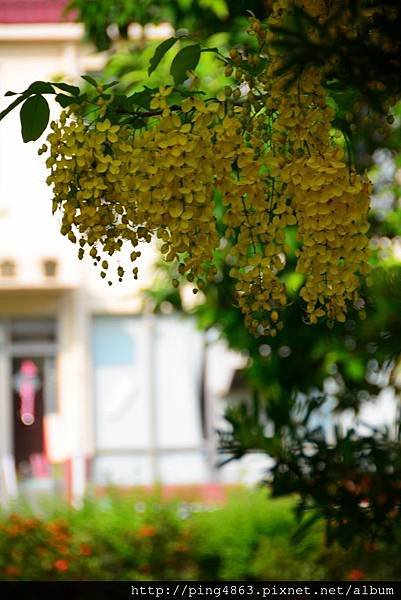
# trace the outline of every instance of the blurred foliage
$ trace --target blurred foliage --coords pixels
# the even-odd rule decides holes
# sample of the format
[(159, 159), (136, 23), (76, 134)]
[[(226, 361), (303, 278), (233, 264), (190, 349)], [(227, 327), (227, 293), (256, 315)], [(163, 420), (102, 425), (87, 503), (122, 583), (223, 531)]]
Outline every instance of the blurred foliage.
[[(47, 506), (47, 517), (15, 512), (10, 515), (4, 514), (0, 522), (0, 579), (51, 580), (114, 579), (169, 579), (181, 568), (183, 577), (191, 572), (186, 570), (181, 562), (187, 534), (183, 529), (176, 503), (161, 503), (157, 497), (145, 503), (142, 498), (128, 501), (112, 493), (99, 500), (87, 499), (79, 511), (60, 503)], [(192, 566), (190, 557), (186, 568)]]
[(355, 545), (345, 551), (337, 547), (328, 551), (323, 544), (323, 526), (317, 521), (298, 544), (293, 545), (292, 538), (297, 527), (293, 511), (295, 498), (270, 499), (264, 490), (246, 490), (236, 489), (223, 505), (202, 504), (198, 501), (186, 502), (164, 498), (159, 494), (138, 491), (122, 495), (112, 490), (101, 498), (87, 498), (79, 510), (59, 502), (40, 507), (40, 514), (27, 509), (0, 514), (0, 580), (155, 580), (178, 579), (210, 580), (327, 579), (398, 579), (401, 574), (397, 558), (398, 546), (390, 542), (362, 547)]
[[(168, 23), (173, 30), (184, 34), (180, 43), (185, 46), (185, 35), (204, 43), (205, 47), (217, 47), (222, 51), (228, 51), (231, 46), (237, 45), (248, 46), (253, 41), (247, 33), (249, 10), (263, 19), (267, 15), (264, 0), (183, 0), (174, 3), (169, 0), (135, 3), (125, 0), (116, 3), (81, 0), (73, 0), (70, 5), (77, 19), (85, 24), (87, 36), (95, 45), (98, 50), (108, 50), (105, 67), (96, 74), (99, 80), (106, 83), (118, 79), (118, 90), (124, 92), (133, 92), (142, 87), (145, 81), (147, 86), (155, 88), (165, 84), (169, 77), (169, 64), (176, 52), (174, 48), (165, 54), (166, 58), (157, 70), (148, 78), (149, 62), (159, 42), (148, 38), (145, 33), (137, 39), (127, 39), (129, 24), (136, 23), (142, 25)], [(204, 52), (197, 69), (203, 87), (208, 93), (217, 94), (231, 79), (224, 76), (223, 69), (217, 67), (216, 54)]]
[[(172, 61), (177, 52), (176, 48), (172, 48), (166, 53), (157, 69), (149, 77), (148, 72), (149, 63), (160, 41), (148, 40), (144, 46), (131, 42), (120, 45), (117, 51), (110, 55), (103, 70), (95, 74), (99, 81), (107, 83), (118, 79), (117, 91), (124, 93), (131, 93), (143, 88), (145, 82), (148, 87), (156, 89), (170, 79), (169, 69)], [(216, 95), (231, 80), (224, 75), (224, 71), (221, 67), (221, 63), (213, 52), (203, 52), (197, 68), (197, 74), (202, 82), (202, 86), (209, 94)], [(207, 47), (218, 47), (224, 49), (228, 43), (228, 36), (224, 33), (218, 33), (207, 39)], [(188, 45), (188, 40), (182, 38), (180, 42), (181, 47)]]
[(88, 37), (96, 46), (101, 51), (109, 48), (118, 34), (123, 38), (127, 38), (129, 25), (133, 23), (144, 25), (151, 23), (157, 24), (167, 22), (176, 30), (181, 29), (187, 29), (193, 36), (203, 39), (220, 32), (229, 32), (230, 36), (235, 40), (242, 36), (246, 26), (246, 18), (249, 10), (259, 18), (264, 18), (267, 14), (264, 0), (179, 0), (175, 2), (168, 0), (143, 0), (136, 2), (129, 0), (120, 0), (113, 2), (106, 0), (71, 0), (68, 8), (74, 12), (77, 20), (84, 23)]
[[(390, 539), (400, 525), (401, 489), (401, 461), (400, 412), (389, 426), (368, 427), (359, 418), (368, 404), (379, 412), (382, 389), (398, 397), (401, 324), (401, 265), (394, 257), (390, 238), (382, 238), (383, 222), (373, 210), (371, 219), (377, 245), (372, 261), (376, 266), (363, 291), (366, 302), (366, 321), (350, 313), (346, 322), (329, 329), (325, 323), (311, 326), (302, 323), (302, 305), (295, 297), (303, 278), (294, 271), (294, 262), (288, 261), (285, 273), (286, 283), (294, 298), (283, 314), (284, 327), (277, 337), (256, 338), (246, 329), (240, 309), (235, 306), (234, 282), (229, 276), (231, 261), (229, 246), (219, 251), (216, 259), (220, 269), (214, 283), (208, 283), (200, 302), (190, 312), (195, 315), (201, 330), (216, 329), (230, 348), (245, 354), (248, 365), (244, 372), (251, 396), (244, 391), (242, 401), (227, 404), (226, 416), (228, 426), (220, 432), (220, 449), (223, 463), (253, 451), (261, 451), (274, 459), (274, 465), (266, 480), (275, 495), (297, 493), (301, 498), (297, 511), (301, 520), (300, 533), (317, 518), (325, 517), (327, 542), (338, 541), (345, 546), (361, 538), (372, 544), (377, 538)], [(165, 278), (163, 271), (172, 267), (159, 266), (159, 275), (152, 290), (146, 291), (156, 311), (171, 308), (184, 310), (179, 292), (169, 282), (174, 275)], [(289, 228), (286, 239), (296, 253), (295, 231)], [(398, 215), (401, 211), (395, 207), (393, 212)]]
[[(388, 112), (399, 102), (401, 86), (398, 74), (401, 67), (401, 38), (400, 34), (401, 6), (397, 0), (387, 0), (381, 3), (374, 0), (341, 0), (329, 8), (326, 15), (315, 15), (296, 4), (288, 11), (284, 23), (270, 28), (268, 43), (276, 47), (283, 57), (279, 73), (292, 75), (290, 81), (300, 78), (306, 70), (314, 67), (319, 70), (324, 84), (336, 109), (335, 127), (342, 133), (352, 162), (361, 170), (371, 166), (371, 156), (374, 149), (387, 143), (392, 136), (391, 126), (395, 117)], [(275, 0), (269, 0), (268, 5), (271, 11)]]
[[(387, 0), (380, 2), (373, 0), (342, 0), (336, 3), (335, 10), (327, 11), (327, 15), (320, 14), (314, 15), (295, 4), (286, 16), (285, 23), (271, 28), (274, 35), (274, 44), (285, 51), (285, 58), (280, 70), (284, 72), (291, 70), (295, 77), (300, 77), (303, 71), (311, 66), (322, 68), (327, 87), (337, 93), (356, 93), (358, 99), (379, 112), (386, 112), (401, 94), (401, 84), (397, 74), (401, 67), (401, 40), (399, 27), (401, 15), (401, 7), (398, 0)], [(267, 3), (272, 6), (275, 0), (271, 0)]]

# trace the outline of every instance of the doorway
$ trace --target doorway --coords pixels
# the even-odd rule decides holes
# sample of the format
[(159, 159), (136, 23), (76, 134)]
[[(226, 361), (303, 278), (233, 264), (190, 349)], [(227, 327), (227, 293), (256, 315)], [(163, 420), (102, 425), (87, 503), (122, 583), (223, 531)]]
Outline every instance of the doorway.
[(17, 319), (9, 322), (9, 327), (10, 393), (12, 416), (11, 420), (13, 439), (13, 451), (16, 471), (19, 482), (50, 478), (50, 468), (46, 454), (45, 433), (45, 423), (46, 415), (57, 411), (56, 376), (56, 323), (54, 319), (40, 320)]
[(35, 462), (45, 454), (43, 416), (44, 418), (44, 359), (40, 357), (26, 356), (12, 359), (13, 409), (13, 431), (15, 467), (19, 478), (23, 479), (34, 476)]

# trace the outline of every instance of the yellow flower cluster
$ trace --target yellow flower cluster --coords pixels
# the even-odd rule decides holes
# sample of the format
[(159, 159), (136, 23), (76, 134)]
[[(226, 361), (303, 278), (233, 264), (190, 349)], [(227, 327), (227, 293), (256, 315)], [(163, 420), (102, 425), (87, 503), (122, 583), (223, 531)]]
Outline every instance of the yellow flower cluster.
[[(111, 256), (115, 252), (121, 249), (124, 240), (129, 240), (134, 248), (143, 239), (150, 241), (150, 233), (145, 224), (138, 228), (135, 212), (136, 206), (130, 202), (131, 198), (128, 182), (131, 178), (130, 170), (132, 149), (130, 130), (116, 125), (112, 126), (109, 120), (99, 121), (91, 128), (80, 118), (70, 119), (65, 111), (58, 122), (51, 123), (52, 133), (47, 137), (50, 144), (50, 155), (45, 164), (51, 171), (46, 183), (53, 186), (53, 212), (60, 208), (62, 212), (61, 234), (67, 235), (73, 243), (80, 242), (79, 257), (83, 257), (86, 244), (90, 246), (90, 255), (97, 261), (101, 261), (100, 248)], [(107, 261), (102, 260), (103, 277), (108, 266)], [(137, 254), (134, 250), (131, 258), (135, 260)], [(119, 276), (123, 274), (120, 267)], [(138, 275), (135, 268), (134, 276)]]
[(359, 305), (358, 289), (359, 285), (358, 272), (366, 272), (368, 259), (367, 218), (369, 203), (369, 185), (365, 177), (358, 174), (346, 164), (342, 150), (335, 146), (330, 135), (330, 125), (333, 119), (332, 109), (320, 103), (324, 96), (319, 84), (318, 73), (307, 71), (295, 87), (290, 88), (285, 96), (281, 96), (276, 126), (280, 130), (285, 127), (287, 152), (286, 159), (279, 176), (292, 200), (298, 225), (298, 238), (302, 246), (298, 253), (297, 270), (305, 275), (305, 284), (299, 295), (305, 300), (309, 320), (313, 323), (326, 314), (330, 321), (344, 321), (349, 300)]
[[(365, 274), (369, 269), (368, 261), (369, 255), (367, 234), (370, 185), (366, 177), (357, 173), (347, 165), (343, 150), (334, 143), (331, 133), (334, 111), (327, 103), (325, 91), (321, 84), (321, 72), (313, 68), (306, 68), (295, 80), (290, 72), (278, 77), (277, 72), (282, 63), (281, 53), (274, 53), (264, 76), (264, 88), (267, 94), (266, 106), (275, 113), (272, 129), (272, 152), (281, 158), (281, 163), (275, 174), (282, 187), (282, 193), (290, 197), (298, 227), (298, 236), (301, 246), (298, 252), (297, 270), (305, 276), (305, 283), (299, 294), (306, 301), (306, 310), (309, 321), (314, 324), (319, 317), (328, 316), (329, 322), (346, 320), (347, 306), (351, 300), (359, 310), (363, 305), (358, 295), (359, 281), (358, 273)], [(290, 6), (296, 4), (313, 16), (326, 15), (328, 5), (322, 0), (280, 0), (274, 3), (274, 9), (270, 19), (271, 24), (280, 25)]]
[[(69, 117), (64, 111), (58, 123), (52, 122), (52, 132), (48, 137), (51, 152), (46, 165), (52, 170), (47, 180), (54, 190), (53, 210), (62, 209), (62, 233), (80, 245), (79, 258), (83, 257), (86, 246), (90, 246), (89, 254), (102, 266), (101, 276), (105, 278), (108, 264), (102, 257), (103, 252), (113, 255), (127, 240), (135, 249), (140, 242), (149, 242), (155, 234), (162, 242), (161, 251), (167, 261), (177, 261), (179, 271), (198, 287), (204, 287), (206, 277), (213, 275), (213, 252), (219, 245), (213, 201), (213, 191), (221, 186), (227, 208), (227, 222), (232, 220), (231, 226), (241, 226), (238, 247), (232, 251), (238, 254), (241, 246), (248, 255), (252, 224), (256, 223), (253, 213), (258, 208), (262, 224), (265, 205), (263, 186), (258, 180), (260, 164), (253, 161), (253, 152), (244, 142), (241, 122), (237, 115), (226, 116), (224, 104), (218, 101), (205, 102), (195, 97), (186, 98), (181, 104), (181, 117), (168, 106), (167, 97), (171, 89), (164, 89), (152, 100), (151, 108), (157, 115), (149, 129), (134, 132), (127, 126), (112, 125), (108, 119), (99, 120), (94, 124), (86, 124), (82, 119)], [(239, 279), (252, 286), (247, 259), (238, 264), (246, 269), (238, 272)], [(245, 211), (232, 218), (236, 211), (238, 198)], [(131, 258), (133, 262), (141, 253), (133, 249)], [(121, 279), (124, 271), (119, 266), (118, 274)], [(134, 266), (133, 273), (137, 278), (138, 269)], [(233, 164), (238, 176), (233, 177)], [(246, 292), (239, 283), (239, 292)]]
[[(331, 321), (344, 321), (350, 301), (359, 309), (363, 304), (358, 295), (359, 275), (368, 271), (367, 215), (369, 204), (369, 182), (348, 166), (343, 151), (333, 140), (331, 129), (334, 113), (328, 105), (319, 70), (308, 68), (295, 80), (290, 73), (277, 75), (283, 56), (272, 45), (266, 68), (256, 76), (240, 67), (244, 60), (255, 68), (265, 58), (264, 54), (246, 58), (234, 50), (230, 56), (236, 68), (237, 85), (234, 90), (228, 87), (219, 99), (205, 101), (194, 95), (183, 100), (180, 107), (169, 105), (170, 87), (161, 88), (150, 104), (150, 118), (147, 128), (135, 131), (128, 125), (113, 125), (104, 115), (91, 124), (64, 112), (48, 138), (51, 152), (46, 164), (51, 170), (48, 180), (54, 191), (53, 209), (62, 208), (62, 233), (80, 245), (79, 257), (90, 247), (89, 253), (102, 268), (101, 276), (105, 278), (108, 264), (101, 254), (113, 255), (126, 242), (132, 245), (132, 263), (140, 254), (136, 247), (155, 236), (161, 240), (161, 251), (167, 261), (176, 261), (179, 273), (193, 283), (195, 291), (215, 274), (214, 253), (221, 243), (215, 213), (214, 195), (217, 189), (223, 202), (225, 235), (230, 245), (231, 276), (235, 278), (238, 301), (248, 327), (257, 335), (268, 334), (275, 336), (282, 327), (280, 312), (287, 302), (286, 290), (281, 275), (287, 261), (286, 228), (297, 225), (299, 243), (297, 270), (306, 277), (300, 295), (305, 302), (308, 320), (312, 323), (325, 316)], [(316, 17), (328, 8), (323, 0), (276, 0), (269, 23), (280, 25), (289, 8), (297, 4)], [(251, 26), (261, 45), (265, 46), (266, 30), (255, 18)], [(231, 64), (227, 69), (231, 75), (235, 69)], [(134, 265), (133, 272), (137, 278), (138, 269)], [(118, 267), (119, 278), (125, 273)]]
[[(283, 307), (286, 303), (284, 286), (277, 274), (286, 266), (283, 258), (284, 234), (286, 206), (277, 206), (273, 189), (274, 183), (265, 166), (265, 155), (258, 133), (264, 122), (256, 119), (254, 129), (247, 144), (244, 140), (241, 122), (235, 118), (226, 120), (216, 128), (216, 150), (217, 160), (221, 161), (220, 176), (217, 180), (217, 187), (221, 191), (226, 210), (223, 221), (227, 227), (225, 235), (234, 242), (230, 253), (235, 262), (230, 271), (230, 275), (238, 280), (236, 284), (239, 305), (245, 317), (246, 325), (257, 334), (276, 334), (277, 328), (281, 329), (282, 323), (278, 322), (276, 307)], [(225, 160), (225, 156), (232, 156), (235, 162), (231, 166)], [(281, 221), (277, 215), (280, 210), (283, 214)], [(292, 222), (289, 216), (288, 223)]]

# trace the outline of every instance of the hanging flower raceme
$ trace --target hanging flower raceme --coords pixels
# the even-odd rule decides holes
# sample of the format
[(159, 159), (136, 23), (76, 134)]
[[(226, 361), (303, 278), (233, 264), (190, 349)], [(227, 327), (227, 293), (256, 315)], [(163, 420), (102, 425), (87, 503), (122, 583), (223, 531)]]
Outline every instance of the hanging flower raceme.
[[(298, 235), (297, 270), (305, 277), (300, 296), (304, 301), (308, 321), (314, 323), (322, 316), (330, 322), (344, 321), (351, 305), (361, 310), (363, 303), (358, 296), (359, 276), (368, 272), (367, 218), (370, 186), (368, 180), (349, 165), (344, 151), (331, 135), (335, 111), (328, 105), (326, 92), (322, 84), (324, 68), (308, 67), (299, 74), (281, 70), (284, 55), (275, 42), (281, 34), (268, 33), (265, 25), (252, 18), (250, 30), (258, 39), (261, 50), (248, 56), (235, 50), (230, 53), (226, 74), (235, 76), (237, 83), (215, 99), (203, 100), (196, 94), (185, 93), (178, 106), (169, 99), (173, 87), (162, 87), (151, 101), (147, 119), (142, 129), (134, 129), (128, 119), (113, 123), (107, 118), (104, 97), (99, 103), (99, 117), (92, 123), (64, 111), (48, 138), (51, 149), (47, 164), (51, 171), (48, 180), (54, 191), (53, 208), (62, 210), (62, 233), (79, 245), (80, 259), (87, 250), (101, 268), (101, 276), (106, 278), (108, 266), (105, 254), (113, 255), (127, 243), (132, 246), (133, 276), (137, 277), (138, 269), (134, 262), (140, 255), (139, 244), (157, 237), (161, 242), (161, 252), (165, 259), (176, 263), (178, 272), (194, 285), (194, 292), (215, 275), (214, 252), (221, 244), (214, 199), (217, 191), (222, 202), (224, 235), (230, 246), (231, 275), (236, 281), (237, 298), (247, 325), (256, 335), (275, 335), (283, 326), (281, 315), (288, 301), (282, 274), (287, 262), (286, 230), (296, 226)], [(331, 10), (323, 0), (276, 0), (267, 25), (272, 28), (283, 24), (292, 8), (300, 7), (314, 16), (328, 18)], [(124, 276), (123, 267), (118, 267), (118, 277)]]
[(279, 177), (291, 199), (298, 226), (298, 238), (301, 246), (297, 253), (298, 257), (297, 270), (305, 276), (305, 283), (299, 294), (305, 301), (308, 318), (313, 324), (318, 318), (326, 315), (330, 321), (344, 321), (350, 301), (359, 309), (362, 305), (358, 294), (359, 280), (358, 274), (366, 273), (368, 269), (368, 239), (366, 235), (368, 230), (369, 184), (366, 177), (360, 175), (346, 163), (343, 150), (335, 145), (330, 134), (331, 123), (334, 118), (334, 111), (323, 102), (325, 95), (319, 81), (319, 74), (312, 70), (305, 72), (301, 78), (280, 94), (275, 126), (279, 132), (285, 127), (285, 148), (281, 147), (281, 154), (286, 160), (280, 171)]
[[(102, 267), (101, 275), (105, 278), (108, 262), (103, 258), (102, 253), (113, 254), (121, 249), (125, 240), (133, 246), (132, 263), (141, 253), (134, 249), (142, 242), (150, 242), (154, 234), (162, 241), (161, 251), (167, 261), (176, 261), (179, 265), (179, 271), (197, 286), (203, 286), (213, 260), (213, 252), (219, 245), (213, 201), (213, 191), (219, 186), (228, 199), (236, 199), (239, 194), (251, 207), (253, 196), (257, 195), (260, 203), (264, 201), (263, 187), (256, 193), (259, 164), (254, 167), (250, 150), (244, 143), (239, 119), (226, 116), (223, 105), (218, 101), (206, 103), (196, 98), (187, 98), (181, 105), (181, 117), (167, 104), (166, 91), (162, 90), (152, 101), (152, 109), (162, 113), (148, 129), (134, 133), (129, 126), (112, 125), (108, 119), (97, 120), (95, 124), (89, 124), (64, 112), (57, 123), (51, 123), (53, 132), (48, 136), (50, 155), (46, 165), (52, 170), (47, 181), (53, 188), (53, 210), (60, 208), (62, 212), (61, 232), (73, 242), (80, 243), (79, 258), (83, 257), (88, 245), (90, 254)], [(239, 180), (232, 176), (234, 163), (238, 165)], [(120, 266), (117, 274), (122, 277), (123, 273)], [(138, 269), (134, 267), (134, 276), (137, 277)]]
[[(329, 323), (337, 320), (343, 322), (350, 304), (359, 309), (363, 307), (358, 291), (360, 274), (366, 274), (369, 270), (368, 260), (369, 256), (367, 235), (370, 185), (366, 176), (358, 174), (348, 163), (343, 149), (336, 145), (331, 134), (332, 125), (335, 116), (334, 111), (327, 103), (327, 96), (322, 84), (322, 72), (315, 68), (306, 68), (295, 78), (291, 72), (281, 73), (282, 55), (276, 51), (272, 56), (264, 77), (264, 88), (268, 96), (267, 105), (274, 113), (271, 138), (273, 153), (281, 158), (280, 168), (275, 170), (276, 178), (290, 201), (297, 222), (300, 247), (297, 253), (297, 271), (303, 274), (305, 279), (300, 295), (306, 303), (307, 318), (312, 323), (316, 323), (319, 317), (327, 316)], [(329, 17), (327, 3), (322, 0), (312, 1), (283, 0), (275, 4), (270, 20), (276, 26), (282, 24), (292, 6), (298, 6), (313, 16)]]

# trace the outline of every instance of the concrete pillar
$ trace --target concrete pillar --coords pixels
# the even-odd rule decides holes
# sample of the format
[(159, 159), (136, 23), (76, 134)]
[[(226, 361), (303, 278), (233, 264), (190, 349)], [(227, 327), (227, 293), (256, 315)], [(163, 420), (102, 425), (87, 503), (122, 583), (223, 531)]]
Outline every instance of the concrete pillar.
[(91, 368), (89, 350), (90, 338), (90, 326), (85, 295), (83, 289), (77, 289), (64, 294), (60, 300), (59, 339), (59, 375), (58, 388), (61, 413), (66, 435), (68, 439), (69, 458), (71, 462), (71, 472), (69, 493), (74, 504), (79, 504), (85, 492), (86, 484), (83, 465), (86, 458), (93, 452), (93, 431), (91, 411), (91, 388), (90, 384)]
[(147, 347), (145, 348), (146, 358), (145, 363), (147, 384), (145, 386), (147, 397), (147, 403), (149, 407), (149, 439), (150, 443), (149, 450), (151, 466), (151, 476), (153, 485), (162, 483), (159, 462), (159, 450), (157, 426), (157, 407), (156, 400), (155, 377), (156, 362), (155, 357), (155, 328), (156, 324), (154, 315), (150, 313), (144, 316), (144, 325), (146, 329), (145, 341)]

